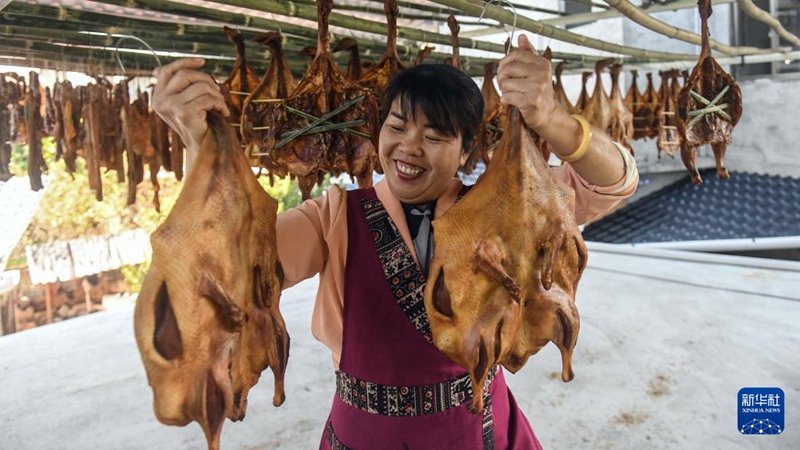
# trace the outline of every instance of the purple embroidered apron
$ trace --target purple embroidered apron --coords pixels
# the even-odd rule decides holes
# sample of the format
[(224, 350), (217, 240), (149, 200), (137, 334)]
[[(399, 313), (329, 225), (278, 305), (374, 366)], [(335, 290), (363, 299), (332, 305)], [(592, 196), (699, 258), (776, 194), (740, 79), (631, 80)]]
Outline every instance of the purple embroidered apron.
[(320, 443), (320, 449), (437, 449), (479, 450), (484, 449), (541, 449), (536, 437), (507, 387), (502, 370), (494, 369), (482, 392), (474, 394), (484, 396), (485, 407), (482, 414), (472, 414), (466, 409), (473, 395), (471, 383), (467, 372), (434, 347), (423, 299), (425, 277), (373, 189), (347, 192), (348, 248), (345, 288), (343, 345), (332, 409)]

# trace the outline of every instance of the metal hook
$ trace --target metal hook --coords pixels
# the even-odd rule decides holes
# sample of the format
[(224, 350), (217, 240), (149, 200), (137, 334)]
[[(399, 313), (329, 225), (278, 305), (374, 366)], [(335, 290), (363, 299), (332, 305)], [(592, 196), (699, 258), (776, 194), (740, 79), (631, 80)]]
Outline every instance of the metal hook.
[(115, 49), (115, 53), (117, 61), (124, 75), (125, 75), (126, 71), (121, 59), (120, 54), (120, 46), (123, 41), (127, 39), (132, 39), (137, 41), (146, 47), (152, 53), (156, 60), (157, 66), (161, 66), (161, 62), (157, 54), (150, 45), (140, 38), (136, 36), (130, 35), (122, 35), (117, 42)]
[[(509, 6), (511, 9), (514, 17), (512, 25), (512, 30), (510, 35), (502, 22), (498, 21), (500, 25), (506, 33), (512, 46), (514, 39), (514, 35), (516, 31), (517, 13), (515, 6), (511, 2), (507, 0), (488, 0), (485, 4), (478, 19), (477, 23), (481, 22), (488, 7), (491, 3), (496, 2), (500, 3), (502, 7)], [(506, 55), (510, 50), (510, 45), (506, 50)]]

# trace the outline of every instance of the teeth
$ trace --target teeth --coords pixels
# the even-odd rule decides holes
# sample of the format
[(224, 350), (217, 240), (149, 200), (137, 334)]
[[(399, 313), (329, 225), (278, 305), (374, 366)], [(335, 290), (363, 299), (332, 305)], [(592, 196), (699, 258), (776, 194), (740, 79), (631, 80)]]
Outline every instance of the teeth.
[(407, 166), (403, 164), (398, 161), (397, 163), (397, 167), (400, 172), (406, 175), (413, 176), (420, 174), (423, 170), (419, 168), (414, 168)]

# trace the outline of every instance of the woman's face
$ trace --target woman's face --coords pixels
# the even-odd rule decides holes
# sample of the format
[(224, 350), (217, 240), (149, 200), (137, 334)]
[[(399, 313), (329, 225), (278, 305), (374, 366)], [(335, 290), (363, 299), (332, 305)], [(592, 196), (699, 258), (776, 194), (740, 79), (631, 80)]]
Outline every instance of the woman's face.
[(381, 128), (378, 153), (389, 188), (402, 203), (419, 204), (427, 203), (439, 198), (455, 175), (458, 167), (466, 160), (466, 155), (462, 151), (462, 136), (447, 136), (429, 126), (427, 117), (421, 111), (417, 111), (415, 122), (408, 111), (402, 112), (399, 96), (393, 102), (389, 113)]

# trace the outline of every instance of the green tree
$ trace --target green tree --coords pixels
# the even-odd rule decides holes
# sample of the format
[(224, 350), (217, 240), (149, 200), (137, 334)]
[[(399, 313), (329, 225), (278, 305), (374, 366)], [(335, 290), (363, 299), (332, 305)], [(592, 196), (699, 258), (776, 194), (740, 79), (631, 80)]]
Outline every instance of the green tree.
[[(137, 196), (135, 205), (127, 205), (127, 183), (118, 184), (116, 172), (103, 170), (102, 177), (104, 200), (100, 202), (96, 201), (93, 191), (89, 188), (88, 177), (83, 159), (78, 159), (75, 173), (69, 175), (62, 161), (55, 162), (55, 148), (52, 138), (43, 140), (43, 151), (48, 167), (49, 181), (39, 208), (9, 260), (9, 268), (17, 268), (26, 266), (24, 250), (25, 245), (44, 244), (59, 240), (66, 240), (95, 235), (109, 235), (140, 228), (151, 234), (164, 221), (178, 198), (182, 184), (176, 180), (173, 173), (162, 170), (159, 174), (161, 212), (157, 212), (153, 205), (154, 191), (147, 174), (137, 188)], [(302, 197), (296, 183), (287, 178), (277, 179), (270, 185), (268, 176), (260, 176), (259, 182), (269, 194), (279, 202), (279, 213), (302, 203)], [(138, 292), (150, 262), (120, 269), (134, 292)], [(27, 175), (27, 146), (13, 146), (10, 169), (16, 176)], [(312, 195), (319, 196), (330, 186), (330, 177), (326, 177), (322, 185), (315, 188)]]

